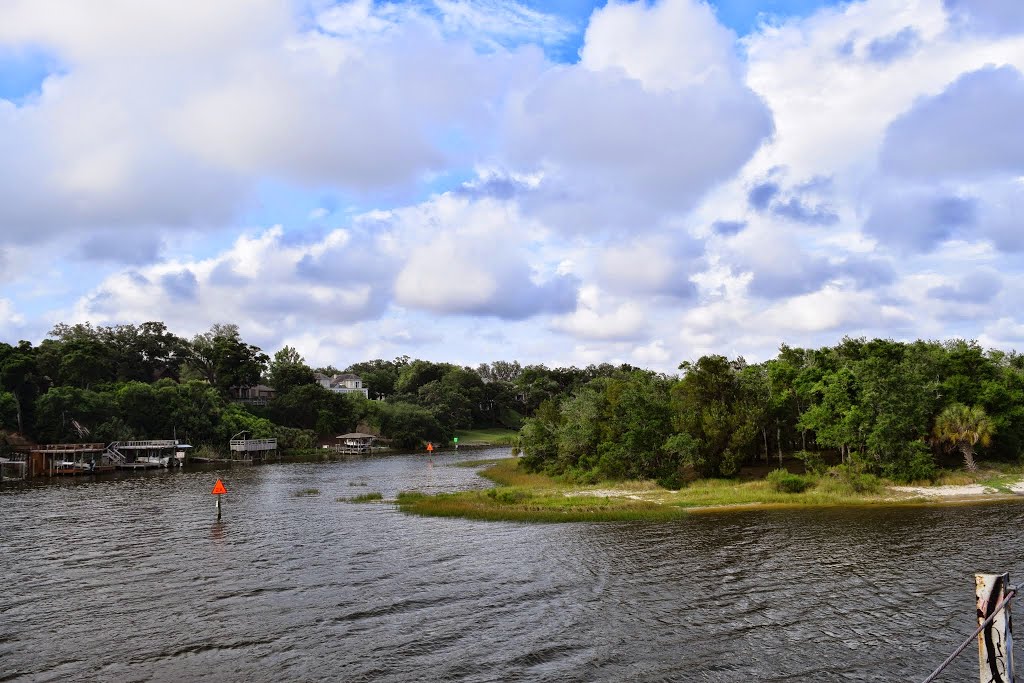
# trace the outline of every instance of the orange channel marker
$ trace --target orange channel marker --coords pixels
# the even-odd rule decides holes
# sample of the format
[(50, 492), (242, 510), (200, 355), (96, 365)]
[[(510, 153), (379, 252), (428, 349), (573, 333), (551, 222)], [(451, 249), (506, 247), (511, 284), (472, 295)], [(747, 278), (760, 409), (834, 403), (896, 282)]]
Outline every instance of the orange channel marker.
[(212, 491), (212, 495), (220, 495), (225, 494), (228, 492), (223, 483), (220, 479), (218, 479)]

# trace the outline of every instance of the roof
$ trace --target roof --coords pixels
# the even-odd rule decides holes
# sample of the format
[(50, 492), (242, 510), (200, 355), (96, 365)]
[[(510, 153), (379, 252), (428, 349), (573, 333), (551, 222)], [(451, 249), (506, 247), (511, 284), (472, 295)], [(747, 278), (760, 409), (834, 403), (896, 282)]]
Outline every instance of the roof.
[(343, 373), (341, 374), (335, 375), (333, 379), (337, 381), (348, 380), (358, 380), (361, 378), (357, 375), (352, 373)]
[(337, 439), (367, 438), (376, 438), (376, 435), (355, 432), (338, 436)]

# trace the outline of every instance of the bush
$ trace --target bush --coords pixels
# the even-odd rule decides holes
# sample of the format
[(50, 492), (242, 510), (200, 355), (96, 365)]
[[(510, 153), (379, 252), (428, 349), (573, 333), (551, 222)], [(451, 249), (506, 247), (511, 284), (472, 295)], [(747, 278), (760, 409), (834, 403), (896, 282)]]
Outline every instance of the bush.
[(786, 493), (800, 493), (806, 490), (810, 485), (808, 479), (802, 476), (790, 473), (784, 469), (776, 469), (768, 474), (766, 479), (772, 486), (775, 490)]
[(534, 496), (531, 492), (519, 489), (511, 488), (496, 488), (487, 490), (486, 496), (499, 503), (510, 504), (516, 504), (528, 500)]
[(929, 447), (921, 441), (910, 441), (892, 455), (891, 459), (883, 465), (882, 470), (884, 475), (900, 483), (906, 483), (917, 481), (931, 480), (936, 474), (934, 458)]
[(856, 493), (876, 493), (881, 490), (882, 484), (879, 478), (871, 474), (863, 472), (851, 465), (847, 464), (831, 467), (827, 472), (828, 478), (839, 485), (840, 490), (844, 490)]
[(824, 458), (819, 452), (800, 451), (795, 453), (795, 457), (803, 462), (806, 472), (817, 475), (823, 474), (827, 469)]

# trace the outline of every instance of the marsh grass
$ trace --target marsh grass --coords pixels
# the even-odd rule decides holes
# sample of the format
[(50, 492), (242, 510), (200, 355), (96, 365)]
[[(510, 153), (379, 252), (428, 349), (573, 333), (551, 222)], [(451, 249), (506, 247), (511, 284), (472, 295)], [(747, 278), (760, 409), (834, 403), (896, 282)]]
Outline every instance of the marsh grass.
[(497, 521), (562, 522), (589, 521), (661, 521), (680, 518), (689, 513), (748, 508), (779, 508), (922, 504), (921, 498), (910, 496), (898, 497), (885, 489), (881, 481), (869, 475), (850, 477), (837, 473), (806, 477), (807, 488), (801, 492), (780, 491), (772, 482), (764, 480), (708, 479), (697, 480), (677, 491), (661, 488), (651, 481), (605, 482), (589, 486), (581, 486), (541, 474), (522, 471), (518, 459), (502, 459), (490, 465), (479, 473), (498, 485), (492, 489), (433, 495), (405, 491), (398, 495), (397, 504), (405, 512), (423, 515)]
[(316, 496), (320, 494), (320, 490), (316, 488), (306, 488), (295, 492), (294, 496), (299, 497)]
[(932, 483), (936, 485), (965, 485), (978, 484), (1005, 493), (1013, 493), (1009, 488), (1009, 486), (1024, 479), (1024, 463), (979, 462), (979, 469), (974, 473), (963, 470), (940, 470)]
[(342, 497), (335, 499), (338, 502), (361, 503), (379, 501), (383, 499), (382, 493), (376, 492), (369, 492), (367, 493), (358, 495), (350, 498)]
[(477, 520), (539, 522), (544, 523), (630, 521), (680, 519), (686, 512), (679, 508), (652, 503), (592, 496), (578, 496), (568, 497), (558, 494), (546, 494), (498, 489), (499, 493), (489, 496), (490, 491), (474, 491), (430, 496), (420, 493), (400, 493), (397, 502), (400, 509), (413, 514), (442, 517), (459, 517)]
[(458, 431), (454, 434), (460, 439), (458, 445), (463, 446), (481, 446), (485, 445), (500, 446), (514, 446), (518, 441), (518, 431), (510, 429), (498, 427), (490, 428)]
[(452, 463), (452, 466), (458, 467), (471, 468), (495, 464), (504, 460), (508, 460), (510, 458), (491, 458), (487, 459), (470, 460)]

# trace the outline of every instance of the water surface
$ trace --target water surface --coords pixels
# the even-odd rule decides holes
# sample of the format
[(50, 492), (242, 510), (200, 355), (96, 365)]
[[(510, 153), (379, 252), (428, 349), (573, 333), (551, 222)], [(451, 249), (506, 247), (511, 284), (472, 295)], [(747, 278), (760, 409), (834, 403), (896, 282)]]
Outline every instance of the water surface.
[[(151, 474), (0, 489), (0, 681), (225, 681), (910, 681), (923, 679), (973, 628), (973, 571), (1009, 571), (1024, 577), (1020, 548), (1024, 506), (1009, 504), (955, 507), (754, 511), (698, 515), (678, 522), (538, 525), (408, 517), (387, 503), (351, 504), (335, 500), (377, 490), (390, 499), (400, 490), (447, 491), (488, 486), (472, 469), (452, 466), (456, 460), (505, 454), (498, 450), (438, 456), (395, 456), (336, 463), (267, 465)], [(977, 663), (972, 647), (942, 680), (975, 680)], [(228, 485), (223, 522), (217, 523), (210, 489), (218, 476)], [(307, 487), (320, 489), (318, 496), (295, 496)]]

